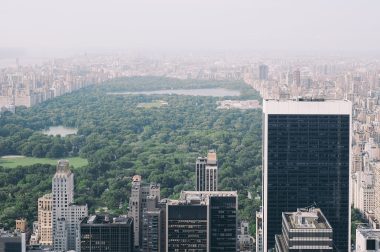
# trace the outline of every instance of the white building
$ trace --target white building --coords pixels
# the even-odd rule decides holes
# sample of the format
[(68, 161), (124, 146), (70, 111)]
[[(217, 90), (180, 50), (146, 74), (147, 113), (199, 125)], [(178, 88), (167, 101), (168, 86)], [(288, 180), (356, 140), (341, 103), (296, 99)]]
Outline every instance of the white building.
[(54, 251), (58, 252), (62, 251), (75, 250), (77, 249), (76, 238), (77, 230), (80, 220), (88, 215), (87, 205), (79, 206), (73, 204), (74, 192), (74, 175), (69, 168), (69, 162), (65, 160), (60, 160), (58, 163), (56, 172), (53, 178), (52, 188), (53, 202), (52, 212), (53, 242)]
[(380, 229), (370, 229), (366, 227), (360, 227), (356, 229), (356, 252), (365, 252), (370, 251), (375, 252), (380, 251)]
[(359, 209), (362, 213), (367, 212), (373, 211), (375, 206), (375, 201), (374, 180), (374, 176), (373, 172), (369, 171), (357, 171), (352, 175), (353, 193), (352, 191), (353, 197), (353, 204), (355, 208)]

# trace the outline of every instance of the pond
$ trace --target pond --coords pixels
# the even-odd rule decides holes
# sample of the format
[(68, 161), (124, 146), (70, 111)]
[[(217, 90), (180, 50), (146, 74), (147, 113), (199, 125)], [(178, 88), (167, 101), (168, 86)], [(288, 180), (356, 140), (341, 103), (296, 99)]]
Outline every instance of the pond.
[(77, 134), (78, 130), (79, 129), (74, 128), (71, 128), (62, 126), (51, 126), (53, 127), (49, 127), (47, 130), (43, 130), (42, 133), (46, 135), (52, 135), (54, 136), (59, 135), (62, 137), (64, 137), (68, 135)]
[(228, 96), (238, 96), (240, 95), (240, 91), (227, 89), (223, 88), (211, 88), (207, 89), (169, 89), (165, 90), (147, 91), (124, 92), (110, 92), (106, 94), (113, 95), (161, 95), (163, 94), (176, 95), (201, 96), (223, 97)]

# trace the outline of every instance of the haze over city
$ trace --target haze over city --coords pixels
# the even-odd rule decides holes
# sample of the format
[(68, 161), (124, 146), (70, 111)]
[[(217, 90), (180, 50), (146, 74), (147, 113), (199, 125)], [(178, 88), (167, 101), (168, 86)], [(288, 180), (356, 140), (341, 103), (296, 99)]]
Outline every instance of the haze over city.
[(121, 51), (158, 52), (210, 52), (214, 51), (233, 52), (264, 52), (272, 55), (277, 52), (288, 53), (322, 53), (339, 54), (378, 53), (380, 41), (380, 25), (378, 18), (379, 1), (369, 0), (360, 1), (348, 0), (330, 0), (308, 1), (299, 0), (279, 1), (271, 0), (267, 1), (249, 0), (232, 1), (222, 0), (203, 0), (114, 1), (85, 0), (81, 1), (59, 1), (37, 0), (33, 1), (3, 0), (0, 7), (1, 55), (5, 48), (21, 49), (24, 53), (62, 55), (72, 52), (108, 52)]

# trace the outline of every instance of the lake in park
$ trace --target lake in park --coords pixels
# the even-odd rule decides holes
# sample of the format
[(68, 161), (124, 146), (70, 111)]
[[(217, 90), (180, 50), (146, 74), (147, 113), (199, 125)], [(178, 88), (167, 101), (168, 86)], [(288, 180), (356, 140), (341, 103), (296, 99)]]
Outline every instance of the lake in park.
[(234, 96), (238, 96), (240, 95), (240, 91), (227, 89), (223, 88), (212, 88), (208, 89), (170, 89), (166, 90), (146, 91), (124, 92), (110, 92), (106, 94), (113, 95), (161, 95), (165, 94), (174, 95), (178, 95), (199, 96), (208, 96), (217, 97)]
[(79, 129), (73, 128), (72, 128), (61, 126), (51, 126), (53, 127), (49, 127), (47, 130), (43, 130), (42, 133), (46, 135), (55, 135), (53, 136), (59, 135), (62, 137), (64, 137), (68, 135), (77, 134), (78, 130)]

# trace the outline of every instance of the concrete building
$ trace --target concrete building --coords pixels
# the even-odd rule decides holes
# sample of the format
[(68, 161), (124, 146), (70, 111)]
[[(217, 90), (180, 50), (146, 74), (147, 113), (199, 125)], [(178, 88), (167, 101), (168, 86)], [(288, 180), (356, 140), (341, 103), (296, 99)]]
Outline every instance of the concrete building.
[(259, 210), (261, 211), (257, 211), (256, 214), (256, 252), (263, 252), (263, 231), (263, 216), (262, 209)]
[(18, 232), (25, 233), (27, 230), (27, 223), (26, 219), (17, 219), (16, 222), (16, 229)]
[(40, 244), (45, 245), (52, 245), (53, 241), (52, 240), (52, 195), (51, 193), (43, 196), (38, 199), (38, 234), (37, 236)]
[(373, 229), (363, 226), (359, 226), (356, 230), (356, 248), (355, 252), (368, 252), (366, 251), (379, 252), (380, 250), (380, 229)]
[(159, 201), (160, 199), (160, 184), (152, 183), (148, 185), (143, 185), (142, 183), (141, 176), (135, 175), (132, 179), (132, 184), (131, 195), (129, 201), (129, 209), (128, 216), (133, 218), (134, 224), (134, 243), (135, 249), (142, 246), (142, 224), (143, 211), (147, 206), (147, 198), (150, 196), (156, 197), (156, 200)]
[(105, 251), (112, 252), (133, 252), (133, 222), (132, 218), (120, 216), (112, 219), (108, 216), (92, 215), (83, 219), (80, 224), (80, 247), (76, 252), (101, 252)]
[(282, 213), (282, 234), (275, 235), (276, 247), (276, 252), (287, 252), (310, 251), (317, 251), (324, 252), (333, 251), (333, 231), (330, 224), (323, 214), (320, 209), (311, 208), (309, 209), (298, 209), (297, 212), (286, 212)]
[(166, 214), (166, 251), (200, 251), (210, 252), (227, 251), (236, 252), (237, 248), (237, 192), (221, 191), (206, 192), (196, 191), (185, 191), (181, 193), (180, 200), (172, 200), (167, 203)]
[(26, 252), (26, 235), (25, 233), (15, 232), (10, 232), (0, 229), (0, 251), (3, 252)]
[(77, 234), (79, 226), (80, 220), (88, 215), (87, 205), (81, 206), (74, 204), (74, 176), (69, 167), (69, 162), (65, 160), (58, 161), (57, 169), (52, 182), (52, 229), (54, 251), (59, 252), (61, 251), (76, 250), (78, 243)]
[(238, 236), (238, 240), (239, 252), (253, 252), (254, 250), (254, 246), (255, 240), (249, 233), (249, 223), (246, 221), (241, 221), (240, 226), (239, 234)]
[(158, 204), (156, 196), (147, 196), (147, 207), (143, 211), (142, 240), (142, 250), (145, 252), (157, 252), (161, 251), (162, 243), (162, 239), (161, 234), (163, 212)]
[(210, 150), (208, 153), (207, 157), (198, 157), (196, 163), (196, 191), (217, 191), (218, 189), (218, 164), (216, 152), (214, 150)]
[(295, 212), (300, 205), (307, 206), (315, 204), (322, 209), (333, 229), (335, 251), (348, 251), (350, 244), (350, 193), (351, 149), (351, 118), (352, 106), (350, 101), (342, 100), (331, 100), (301, 98), (294, 100), (264, 100), (263, 110), (264, 114), (263, 137), (263, 218), (264, 252), (275, 247), (275, 235), (281, 233), (281, 212)]
[(352, 184), (353, 192), (352, 190), (353, 198), (353, 203), (354, 207), (360, 210), (363, 214), (366, 212), (373, 211), (375, 206), (375, 201), (374, 180), (374, 176), (373, 172), (369, 171), (357, 171), (352, 176)]
[(380, 162), (378, 162), (373, 166), (374, 178), (374, 190), (375, 194), (374, 217), (374, 221), (378, 223), (380, 223)]

